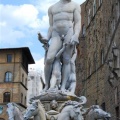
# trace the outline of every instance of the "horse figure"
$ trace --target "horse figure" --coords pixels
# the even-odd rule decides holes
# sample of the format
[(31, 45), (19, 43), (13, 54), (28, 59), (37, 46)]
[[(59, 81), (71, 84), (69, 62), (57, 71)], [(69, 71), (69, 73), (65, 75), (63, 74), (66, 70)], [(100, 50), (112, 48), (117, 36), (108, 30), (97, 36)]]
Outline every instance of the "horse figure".
[(111, 117), (110, 113), (108, 113), (103, 110), (97, 105), (93, 105), (89, 108), (88, 108), (87, 112), (85, 114), (85, 120), (94, 120), (98, 119), (109, 120), (110, 116)]
[(18, 106), (14, 103), (8, 103), (7, 106), (7, 112), (9, 117), (8, 120), (23, 120), (23, 117), (22, 112)]
[(56, 120), (83, 120), (83, 118), (81, 110), (82, 107), (75, 107), (78, 103), (74, 101), (69, 101), (65, 103), (64, 104), (61, 108), (60, 110), (60, 114), (58, 115), (58, 119)]
[(43, 106), (40, 102), (41, 101), (36, 100), (38, 101), (33, 101), (32, 103), (27, 109), (24, 115), (24, 120), (28, 120), (29, 119), (33, 116), (34, 116), (34, 120), (46, 120), (45, 111), (44, 107)]

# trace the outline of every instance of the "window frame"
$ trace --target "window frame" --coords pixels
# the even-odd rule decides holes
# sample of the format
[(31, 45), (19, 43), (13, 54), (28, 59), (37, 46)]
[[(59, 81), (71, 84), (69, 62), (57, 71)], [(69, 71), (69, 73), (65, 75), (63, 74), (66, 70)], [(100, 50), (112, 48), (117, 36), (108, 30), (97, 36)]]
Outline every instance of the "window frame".
[(13, 81), (12, 78), (13, 80), (13, 76), (12, 72), (8, 71), (5, 73), (4, 83), (5, 82), (12, 82)]
[(93, 18), (95, 16), (96, 12), (96, 0), (94, 0), (93, 7)]
[[(4, 92), (3, 97), (3, 102), (6, 103), (10, 102), (11, 97), (11, 93), (9, 92)], [(6, 95), (5, 96), (5, 94), (6, 94)], [(8, 95), (9, 95), (9, 96), (8, 97)]]
[(85, 25), (83, 23), (82, 28), (82, 36), (85, 37), (86, 31)]
[(7, 63), (11, 63), (12, 61), (12, 54), (7, 54)]
[(24, 85), (24, 74), (22, 74), (22, 82)]
[(23, 102), (23, 93), (21, 93), (21, 105)]
[(91, 19), (90, 21), (90, 17), (91, 9), (89, 9), (88, 14), (88, 24), (89, 26)]

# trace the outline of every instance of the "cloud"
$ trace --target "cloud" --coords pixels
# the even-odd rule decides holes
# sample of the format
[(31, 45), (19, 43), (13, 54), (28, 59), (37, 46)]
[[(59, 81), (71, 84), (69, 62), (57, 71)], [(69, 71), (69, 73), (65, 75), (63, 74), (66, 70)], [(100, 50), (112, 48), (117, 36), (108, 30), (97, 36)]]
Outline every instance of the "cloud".
[(48, 10), (49, 7), (53, 4), (57, 2), (59, 0), (45, 0), (43, 1), (39, 0), (36, 2), (36, 6), (37, 8), (40, 12), (41, 14), (42, 12), (46, 14)]
[[(34, 51), (30, 51), (36, 56), (34, 57), (38, 59), (37, 60), (41, 58), (41, 55), (38, 55), (38, 51), (35, 51), (35, 49), (32, 47), (38, 42), (33, 42), (38, 38), (34, 37), (37, 36), (37, 32), (39, 31), (45, 36), (46, 36), (49, 25), (48, 21), (48, 17), (47, 13), (48, 9), (51, 5), (59, 1), (57, 0), (46, 0), (42, 1), (40, 0), (36, 0), (38, 1), (32, 1), (35, 3), (31, 4), (12, 5), (6, 4), (7, 5), (0, 4), (0, 11), (2, 11), (0, 14), (0, 47), (10, 47), (23, 46), (25, 45), (33, 49)], [(72, 0), (79, 3), (80, 4), (86, 0)], [(40, 48), (39, 46), (39, 51), (41, 51), (42, 47)]]
[(22, 39), (24, 39), (28, 37), (36, 34), (38, 30), (43, 31), (45, 31), (47, 29), (48, 25), (48, 19), (47, 15), (43, 15), (40, 20), (38, 15), (39, 13), (39, 12), (37, 8), (33, 5), (28, 4), (24, 4), (19, 6), (7, 5), (0, 5), (0, 11), (3, 11), (1, 12), (0, 27), (1, 28), (0, 35), (0, 43), (5, 44), (12, 44), (14, 45), (18, 43)]
[(41, 60), (35, 61), (36, 64), (29, 65), (29, 68), (33, 68), (39, 71), (44, 71), (44, 58), (39, 59)]
[[(43, 57), (43, 55), (42, 57), (40, 53), (32, 52), (33, 57), (36, 61), (37, 64), (39, 60), (40, 62), (41, 60)], [(43, 64), (43, 61), (42, 62)]]
[[(35, 35), (38, 31), (42, 32), (42, 34), (46, 36), (48, 27), (49, 25), (48, 21), (48, 17), (47, 13), (48, 9), (51, 5), (59, 1), (57, 0), (45, 0), (43, 1), (39, 0), (35, 3), (37, 4), (24, 4), (17, 6), (19, 5), (4, 5), (0, 4), (0, 11), (3, 11), (1, 12), (0, 27), (1, 28), (0, 35), (0, 43), (5, 44), (14, 44), (14, 45), (18, 43), (21, 39), (25, 39), (27, 37), (31, 35)], [(80, 0), (82, 1), (76, 0), (73, 1), (80, 3), (78, 4), (80, 4), (86, 0)]]

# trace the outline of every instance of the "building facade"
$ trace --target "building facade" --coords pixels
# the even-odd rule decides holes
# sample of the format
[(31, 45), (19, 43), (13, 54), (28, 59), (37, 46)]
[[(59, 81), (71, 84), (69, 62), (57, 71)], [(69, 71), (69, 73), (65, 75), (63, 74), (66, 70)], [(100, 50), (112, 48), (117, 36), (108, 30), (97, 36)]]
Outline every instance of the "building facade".
[(85, 72), (86, 66), (85, 68), (86, 62), (85, 64), (86, 60), (85, 62), (86, 56), (86, 51), (87, 53), (86, 49), (87, 45), (85, 39), (86, 32), (85, 25), (85, 21), (84, 23), (85, 19), (85, 16), (84, 18), (85, 14), (85, 2), (80, 6), (81, 8), (81, 14), (80, 12), (81, 16), (81, 30), (79, 38), (80, 42), (79, 40), (79, 45), (77, 45), (77, 49), (78, 53), (77, 51), (78, 56), (77, 54), (76, 65), (76, 76), (77, 80), (76, 89), (76, 94), (79, 95), (83, 94), (84, 92), (84, 85), (85, 85), (83, 81), (84, 81), (85, 77)]
[[(77, 60), (76, 64), (80, 63), (77, 66), (77, 70), (80, 74), (77, 74), (77, 81), (79, 81), (82, 90), (78, 91), (77, 92), (78, 95), (84, 95), (86, 96), (88, 100), (87, 105), (88, 106), (95, 104), (99, 104), (103, 109), (110, 112), (112, 116), (111, 120), (119, 120), (120, 118), (120, 0), (86, 0), (86, 2), (85, 3), (81, 5), (82, 11), (82, 23), (81, 23), (83, 27), (82, 28), (80, 36), (80, 43), (82, 42), (83, 46), (79, 44), (80, 54)], [(84, 33), (85, 33), (84, 40), (81, 39), (83, 34)], [(82, 56), (84, 60), (80, 60), (82, 59)]]
[(27, 84), (28, 68), (28, 64), (34, 64), (34, 60), (30, 52), (29, 48), (25, 47), (23, 48), (10, 48), (0, 49), (0, 106), (3, 110), (1, 114), (0, 115), (0, 119), (8, 120), (8, 118), (6, 112), (6, 104), (9, 102), (13, 102), (17, 103), (20, 107), (20, 108), (24, 110), (26, 108), (27, 90)]

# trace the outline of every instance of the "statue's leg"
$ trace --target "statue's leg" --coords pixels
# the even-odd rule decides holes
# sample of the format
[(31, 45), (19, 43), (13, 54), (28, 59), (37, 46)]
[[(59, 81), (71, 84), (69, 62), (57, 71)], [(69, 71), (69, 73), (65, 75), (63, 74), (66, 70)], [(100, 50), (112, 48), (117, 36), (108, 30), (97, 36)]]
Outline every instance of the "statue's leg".
[[(70, 54), (69, 54), (65, 51), (63, 54), (64, 57), (63, 60), (62, 75), (62, 81), (61, 90), (65, 90), (66, 83), (69, 77), (71, 70), (70, 61), (71, 57)], [(69, 48), (69, 50), (70, 50), (70, 49)]]
[[(62, 81), (61, 90), (65, 90), (66, 83), (68, 79), (71, 72), (71, 68), (70, 61), (73, 53), (74, 47), (72, 45), (68, 45), (67, 47), (66, 45), (65, 51), (63, 53), (63, 60), (62, 75)], [(65, 42), (69, 43), (73, 34), (73, 30), (70, 30), (66, 36), (65, 38)]]
[(51, 42), (48, 50), (45, 62), (45, 66), (44, 70), (45, 76), (45, 83), (46, 81), (45, 89), (43, 90), (45, 90), (49, 89), (51, 76), (52, 72), (53, 63), (56, 55), (59, 50), (61, 49), (62, 45), (62, 41), (61, 41), (59, 36), (55, 35), (57, 36), (51, 38)]
[(70, 81), (69, 91), (74, 94), (75, 93), (76, 83), (76, 74), (74, 73), (70, 73), (70, 78), (69, 78), (71, 82)]
[(55, 88), (55, 86), (59, 86), (58, 81), (60, 84), (61, 78), (61, 64), (59, 59), (56, 59), (54, 62), (53, 66), (52, 75), (50, 82), (50, 88)]
[(75, 52), (72, 57), (71, 60), (71, 64), (70, 62), (71, 67), (71, 71), (69, 79), (70, 79), (71, 83), (69, 87), (70, 92), (74, 94), (75, 93), (76, 83), (76, 74), (75, 67), (75, 63), (77, 52)]

